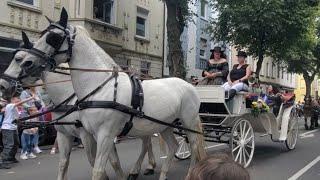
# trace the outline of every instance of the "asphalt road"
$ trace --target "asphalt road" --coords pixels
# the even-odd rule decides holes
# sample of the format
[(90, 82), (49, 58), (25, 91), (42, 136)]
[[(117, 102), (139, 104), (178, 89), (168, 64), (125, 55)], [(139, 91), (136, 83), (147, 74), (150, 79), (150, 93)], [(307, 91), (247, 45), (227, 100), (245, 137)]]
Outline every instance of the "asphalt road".
[[(287, 151), (284, 144), (272, 142), (268, 136), (262, 137), (256, 136), (256, 150), (253, 161), (248, 169), (252, 180), (292, 180), (296, 179), (303, 180), (320, 180), (320, 129), (312, 131), (306, 132), (303, 128), (301, 123), (300, 137), (295, 150), (291, 151)], [(48, 150), (35, 159), (29, 160), (22, 160), (10, 170), (0, 170), (0, 180), (56, 180), (58, 160), (58, 155), (50, 155)], [(76, 149), (72, 152), (69, 173), (70, 180), (86, 180), (91, 179), (91, 168), (82, 149)], [(121, 163), (125, 171), (128, 172), (138, 157), (140, 151), (141, 141), (135, 140), (127, 140), (117, 145)], [(189, 165), (189, 160), (183, 161), (175, 160), (169, 172), (168, 178), (174, 180), (183, 180)], [(157, 164), (156, 175), (148, 177), (141, 175), (138, 179), (145, 180), (154, 180), (158, 178), (163, 155), (160, 152), (157, 138), (153, 138), (154, 152), (156, 156)], [(214, 146), (217, 144), (209, 144), (215, 147), (209, 148), (209, 153), (213, 154), (219, 151), (223, 151), (228, 152), (228, 145)], [(109, 178), (116, 179), (114, 174), (109, 165), (108, 166)], [(147, 166), (144, 162), (143, 169)]]

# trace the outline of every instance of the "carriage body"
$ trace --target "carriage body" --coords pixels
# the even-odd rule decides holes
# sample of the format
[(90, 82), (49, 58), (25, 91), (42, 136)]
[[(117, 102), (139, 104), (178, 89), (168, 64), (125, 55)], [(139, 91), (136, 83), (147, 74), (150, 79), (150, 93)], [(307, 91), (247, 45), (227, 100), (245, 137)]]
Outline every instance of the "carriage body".
[[(204, 133), (205, 133), (205, 140), (211, 142), (226, 143), (230, 145), (232, 155), (234, 159), (245, 167), (249, 165), (253, 157), (255, 145), (255, 135), (265, 136), (269, 135), (272, 141), (284, 143), (289, 150), (294, 149), (296, 144), (298, 132), (298, 119), (295, 109), (293, 105), (285, 107), (284, 103), (281, 107), (277, 118), (272, 112), (264, 112), (257, 115), (252, 113), (251, 105), (252, 101), (249, 101), (246, 97), (248, 93), (246, 92), (239, 92), (232, 101), (226, 102), (225, 100), (228, 95), (226, 94), (224, 89), (220, 86), (196, 86), (201, 103), (199, 111), (199, 115), (201, 119)], [(184, 145), (183, 144), (180, 140), (180, 145)]]

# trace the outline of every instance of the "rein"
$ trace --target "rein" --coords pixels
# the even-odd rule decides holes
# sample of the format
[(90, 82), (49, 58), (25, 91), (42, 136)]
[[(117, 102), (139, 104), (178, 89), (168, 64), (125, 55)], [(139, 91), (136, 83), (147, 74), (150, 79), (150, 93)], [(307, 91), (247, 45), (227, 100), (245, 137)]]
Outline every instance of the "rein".
[[(57, 66), (56, 68), (55, 66), (55, 69), (66, 70), (72, 71), (76, 71), (93, 72), (116, 72), (112, 69), (98, 69), (82, 68), (75, 68), (65, 67), (61, 67)], [(139, 73), (143, 76), (145, 77), (141, 78), (142, 79), (146, 80), (155, 79), (155, 78), (149, 75), (144, 73)], [(117, 72), (122, 72), (131, 74), (135, 73), (134, 71), (126, 70), (117, 70)]]
[(56, 81), (45, 83), (30, 85), (26, 85), (22, 87), (37, 87), (51, 84), (55, 84), (67, 82), (70, 82), (72, 80), (62, 80), (60, 81)]

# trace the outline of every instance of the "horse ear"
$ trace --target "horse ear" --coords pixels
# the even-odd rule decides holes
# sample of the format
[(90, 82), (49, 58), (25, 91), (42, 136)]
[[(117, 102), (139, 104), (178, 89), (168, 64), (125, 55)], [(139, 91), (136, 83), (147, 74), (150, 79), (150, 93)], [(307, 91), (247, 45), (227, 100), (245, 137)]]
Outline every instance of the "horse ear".
[(33, 45), (32, 44), (29, 39), (27, 35), (23, 30), (22, 33), (22, 38), (25, 48), (32, 48)]
[(49, 23), (50, 24), (54, 22), (54, 21), (47, 16), (45, 16), (45, 17)]
[(66, 28), (67, 27), (68, 15), (68, 14), (65, 8), (63, 6), (61, 13), (59, 23), (62, 27)]

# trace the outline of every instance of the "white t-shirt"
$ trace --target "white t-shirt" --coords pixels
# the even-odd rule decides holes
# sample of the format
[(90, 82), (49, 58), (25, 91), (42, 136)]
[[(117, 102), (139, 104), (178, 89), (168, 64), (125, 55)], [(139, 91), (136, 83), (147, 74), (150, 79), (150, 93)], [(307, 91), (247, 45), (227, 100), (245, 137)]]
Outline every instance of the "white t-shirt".
[(13, 124), (12, 122), (19, 117), (19, 114), (17, 109), (14, 104), (8, 104), (5, 108), (5, 115), (3, 121), (3, 125), (2, 123), (1, 129), (12, 130), (17, 130), (17, 125)]

